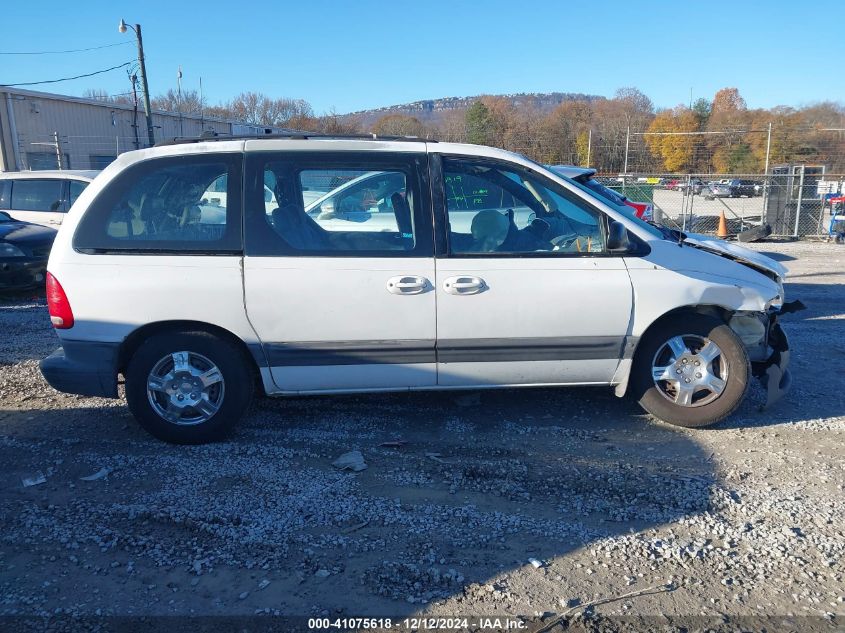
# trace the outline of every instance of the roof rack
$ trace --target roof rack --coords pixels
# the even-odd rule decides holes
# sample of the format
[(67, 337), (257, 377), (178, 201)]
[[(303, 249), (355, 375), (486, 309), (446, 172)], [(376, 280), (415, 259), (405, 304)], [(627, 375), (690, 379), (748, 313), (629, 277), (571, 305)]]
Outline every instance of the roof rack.
[(283, 140), (308, 140), (315, 139), (348, 140), (393, 141), (407, 142), (436, 143), (436, 139), (431, 139), (412, 136), (389, 136), (373, 134), (328, 134), (294, 130), (285, 132), (245, 134), (231, 135), (214, 132), (204, 132), (200, 137), (176, 137), (156, 142), (155, 147), (211, 141), (272, 139)]

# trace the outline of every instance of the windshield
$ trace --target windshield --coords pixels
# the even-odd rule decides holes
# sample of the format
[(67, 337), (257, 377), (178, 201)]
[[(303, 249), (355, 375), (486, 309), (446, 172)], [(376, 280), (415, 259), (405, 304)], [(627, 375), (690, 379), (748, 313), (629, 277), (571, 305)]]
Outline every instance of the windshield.
[[(559, 177), (571, 183), (591, 197), (595, 198), (622, 214), (655, 237), (662, 238), (677, 239), (671, 235), (667, 235), (670, 230), (645, 221), (636, 216), (636, 211), (624, 203), (624, 198), (616, 192), (606, 187), (594, 179), (590, 179), (587, 183), (582, 183), (566, 176), (554, 169), (547, 168), (526, 158), (544, 172), (552, 172)], [(594, 186), (589, 185), (594, 182)]]

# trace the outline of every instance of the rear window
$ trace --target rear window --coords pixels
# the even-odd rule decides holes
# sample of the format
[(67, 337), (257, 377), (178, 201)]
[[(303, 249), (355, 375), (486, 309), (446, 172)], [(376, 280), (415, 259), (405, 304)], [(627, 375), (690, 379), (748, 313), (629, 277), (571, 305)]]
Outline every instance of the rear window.
[(80, 250), (107, 251), (114, 250), (180, 252), (214, 252), (239, 250), (241, 245), (240, 196), (240, 157), (236, 155), (200, 155), (158, 159), (144, 162), (129, 168), (108, 185), (88, 209), (74, 236), (74, 247)]

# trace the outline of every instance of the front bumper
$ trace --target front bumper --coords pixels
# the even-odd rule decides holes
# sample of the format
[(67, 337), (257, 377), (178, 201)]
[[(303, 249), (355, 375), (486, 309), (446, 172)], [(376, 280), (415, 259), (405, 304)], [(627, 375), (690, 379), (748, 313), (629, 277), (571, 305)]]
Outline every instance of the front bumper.
[(21, 258), (1, 258), (0, 263), (0, 290), (23, 290), (45, 285), (45, 281), (47, 261), (42, 259), (37, 260)]
[(81, 395), (111, 398), (117, 398), (117, 371), (119, 344), (97, 342), (64, 340), (62, 347), (40, 362), (39, 366), (44, 377), (51, 386), (59, 391)]

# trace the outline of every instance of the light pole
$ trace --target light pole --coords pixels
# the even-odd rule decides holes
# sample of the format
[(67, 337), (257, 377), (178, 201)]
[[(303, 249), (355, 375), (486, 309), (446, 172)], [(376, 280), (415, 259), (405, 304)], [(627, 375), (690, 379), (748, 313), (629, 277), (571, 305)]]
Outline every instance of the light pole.
[(148, 137), (150, 146), (155, 145), (148, 85), (144, 57), (141, 28), (141, 24), (129, 25), (121, 18), (118, 29), (120, 33), (125, 33), (128, 28), (132, 29), (136, 34), (138, 49), (138, 57), (140, 69), (140, 77), (142, 86)]

